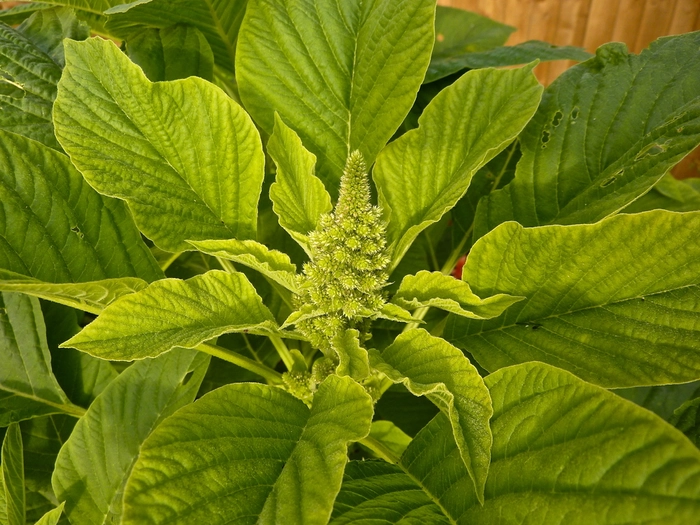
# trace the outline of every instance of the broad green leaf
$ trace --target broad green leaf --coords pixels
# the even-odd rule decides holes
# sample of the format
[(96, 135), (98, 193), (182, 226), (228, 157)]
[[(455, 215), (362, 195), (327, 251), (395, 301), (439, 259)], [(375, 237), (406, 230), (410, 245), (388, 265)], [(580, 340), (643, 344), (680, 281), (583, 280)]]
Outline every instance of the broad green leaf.
[(379, 313), (375, 316), (380, 319), (385, 319), (398, 322), (410, 323), (415, 322), (422, 322), (422, 319), (414, 318), (410, 312), (402, 307), (391, 303), (385, 303)]
[(51, 371), (49, 350), (47, 345), (43, 318), (38, 300), (20, 294), (0, 293), (0, 354), (4, 363), (0, 369), (0, 427), (7, 426), (12, 422), (48, 414), (63, 412), (79, 416), (83, 410), (70, 404)]
[(38, 11), (51, 8), (50, 4), (38, 2), (31, 2), (27, 3), (18, 3), (18, 4), (8, 8), (0, 10), (0, 21), (8, 25), (13, 26), (21, 23), (33, 14)]
[(276, 250), (271, 250), (264, 245), (254, 241), (246, 240), (241, 241), (234, 239), (226, 240), (187, 241), (201, 252), (242, 264), (255, 270), (289, 290), (295, 292), (297, 291), (296, 265), (293, 264), (287, 254)]
[(700, 240), (697, 235), (700, 224), (700, 213), (679, 214), (659, 210), (636, 215), (619, 215), (592, 225), (552, 226), (525, 228), (515, 223), (503, 224), (473, 245), (462, 274), (478, 296), (506, 293), (527, 298), (507, 309), (502, 317), (487, 321), (475, 321), (451, 316), (444, 331), (444, 337), (472, 355), (489, 371), (524, 361), (542, 361), (572, 371), (584, 379), (610, 388), (687, 382), (700, 378), (700, 349), (697, 344), (700, 333)]
[(408, 132), (384, 149), (378, 159), (373, 176), (379, 192), (379, 201), (389, 219), (387, 234), (393, 250), (393, 268), (398, 263), (419, 233), (431, 224), (436, 222), (465, 194), (474, 173), (512, 142), (535, 112), (542, 89), (528, 66), (517, 70), (500, 71), (491, 69), (470, 71), (432, 100), (419, 119), (419, 127)]
[(275, 111), (300, 136), (303, 143), (318, 159), (316, 172), (332, 195), (337, 196), (340, 178), (348, 153), (359, 149), (370, 166), (410, 110), (428, 65), (434, 40), (433, 25), (435, 2), (431, 0), (377, 0), (370, 3), (354, 0), (327, 2), (316, 0), (251, 0), (241, 27), (236, 59), (237, 75), (241, 99), (257, 123), (268, 133), (273, 133)]
[(158, 358), (139, 361), (128, 368), (101, 393), (78, 423), (58, 455), (52, 483), (59, 500), (66, 502), (66, 513), (72, 523), (120, 523), (124, 487), (145, 440), (168, 416), (194, 400), (209, 363), (209, 357), (193, 351), (179, 349)]
[(332, 375), (317, 388), (311, 408), (281, 389), (253, 383), (227, 385), (208, 394), (164, 421), (145, 443), (126, 488), (124, 525), (177, 524), (206, 523), (210, 525), (237, 523), (325, 525), (328, 521), (347, 460), (347, 444), (367, 436), (372, 416), (372, 401), (361, 386), (350, 379)]
[(9, 292), (19, 292), (62, 304), (77, 309), (97, 314), (119, 297), (139, 291), (146, 287), (148, 283), (141, 279), (133, 277), (116, 278), (80, 283), (48, 283), (20, 274), (0, 269), (0, 291)]
[(58, 507), (54, 509), (49, 511), (41, 518), (37, 521), (35, 525), (57, 525), (62, 515), (65, 503), (61, 503)]
[(467, 68), (473, 69), (510, 66), (529, 63), (535, 60), (545, 61), (562, 60), (585, 61), (593, 56), (582, 48), (573, 46), (558, 46), (542, 41), (532, 40), (512, 46), (500, 46), (485, 50), (454, 53), (438, 58), (434, 56), (426, 76), (425, 83), (432, 82)]
[(561, 224), (592, 223), (617, 212), (646, 192), (675, 164), (690, 152), (700, 141), (700, 77), (694, 73), (700, 65), (700, 32), (659, 39), (639, 55), (628, 54), (624, 44), (614, 43), (600, 47), (595, 57), (566, 71), (546, 91), (537, 113), (521, 135), (522, 156), (512, 183), (479, 203), (476, 238), (503, 222), (513, 219), (526, 226)]
[(671, 423), (688, 437), (696, 446), (700, 448), (700, 396), (688, 401), (682, 405), (675, 411), (673, 416), (670, 420)]
[(35, 45), (50, 57), (61, 69), (65, 64), (63, 41), (66, 37), (75, 40), (83, 40), (89, 37), (90, 29), (88, 25), (76, 18), (73, 9), (61, 7), (39, 10), (21, 24), (17, 30), (24, 35)]
[(373, 367), (383, 373), (395, 383), (402, 383), (413, 395), (427, 396), (450, 420), (460, 453), (480, 500), (483, 500), (484, 488), (489, 467), (492, 439), (489, 421), (492, 414), (491, 399), (482, 379), (476, 369), (459, 349), (421, 329), (413, 329), (398, 336), (394, 342), (380, 353), (375, 350), (370, 351), (370, 361)]
[(111, 16), (105, 27), (110, 33), (120, 37), (124, 37), (143, 31), (143, 27), (166, 28), (175, 24), (186, 24), (199, 30), (207, 40), (212, 49), (217, 66), (232, 72), (234, 68), (236, 43), (239, 30), (248, 0), (152, 0), (148, 2), (133, 2), (116, 6), (106, 12)]
[(402, 459), (402, 465), (425, 492), (436, 499), (455, 524), (506, 525), (545, 523), (549, 525), (616, 525), (624, 523), (655, 523), (667, 525), (685, 525), (696, 522), (700, 511), (700, 452), (679, 432), (651, 413), (603, 389), (586, 383), (569, 373), (542, 363), (527, 363), (498, 371), (485, 379), (493, 400), (494, 414), (491, 423), (494, 439), (484, 506), (479, 505), (469, 486), (447, 418), (440, 414), (412, 441)]
[(127, 41), (127, 51), (130, 58), (141, 67), (150, 81), (168, 81), (195, 76), (212, 81), (214, 69), (214, 59), (210, 46), (202, 33), (194, 27), (178, 24), (162, 29), (147, 29), (138, 33)]
[(400, 467), (381, 461), (350, 461), (346, 468), (341, 489), (335, 503), (330, 525), (343, 525), (402, 524), (449, 525), (454, 523), (442, 512), (440, 508)]
[(264, 159), (259, 134), (245, 111), (219, 89), (204, 80), (194, 77), (177, 81), (150, 83), (140, 68), (131, 62), (111, 41), (95, 38), (82, 42), (66, 41), (66, 65), (54, 107), (54, 120), (57, 138), (88, 182), (101, 193), (126, 200), (139, 228), (160, 248), (174, 252), (190, 249), (186, 241), (222, 238), (252, 238), (256, 235), (257, 206), (263, 178)]
[(670, 420), (673, 415), (674, 411), (687, 401), (697, 396), (700, 396), (700, 380), (695, 382), (672, 385), (665, 385), (646, 387), (639, 387), (624, 389), (618, 389), (614, 390), (615, 393), (657, 414), (665, 420)]
[(666, 174), (649, 192), (633, 202), (623, 210), (626, 213), (637, 213), (654, 209), (662, 209), (679, 212), (700, 211), (700, 178), (693, 178), (681, 180), (677, 180), (670, 174)]
[(400, 457), (413, 439), (391, 421), (378, 420), (380, 421), (373, 421), (369, 436), (368, 437), (380, 443), (386, 448), (390, 450), (396, 457)]
[(440, 272), (421, 271), (414, 275), (409, 275), (404, 277), (397, 292), (391, 300), (405, 308), (436, 307), (458, 315), (473, 319), (490, 319), (500, 315), (513, 304), (524, 299), (524, 297), (515, 297), (505, 294), (500, 294), (482, 299), (475, 295), (467, 283), (449, 275), (445, 275)]
[(435, 25), (436, 39), (432, 54), (431, 67), (437, 62), (454, 55), (469, 52), (485, 51), (505, 44), (508, 38), (516, 29), (492, 19), (466, 10), (442, 6), (438, 6), (436, 10)]
[(142, 291), (124, 296), (105, 309), (101, 315), (78, 334), (60, 346), (72, 347), (100, 358), (114, 360), (131, 360), (157, 356), (175, 347), (194, 348), (203, 342), (228, 332), (248, 331), (269, 334), (276, 329), (275, 320), (251, 284), (241, 272), (233, 274), (214, 270), (187, 280), (167, 279), (155, 282)]
[(334, 346), (338, 355), (339, 363), (336, 372), (340, 377), (348, 376), (357, 381), (361, 381), (369, 376), (370, 372), (369, 359), (367, 350), (360, 345), (358, 330), (351, 329), (345, 331), (336, 338)]
[(2, 451), (0, 459), (0, 473), (3, 482), (5, 510), (7, 518), (7, 525), (25, 525), (25, 496), (24, 479), (23, 448), (21, 432), (18, 423), (13, 423), (8, 428), (2, 443)]
[(315, 175), (316, 157), (305, 148), (297, 134), (275, 113), (274, 129), (267, 146), (269, 154), (277, 166), (275, 181), (270, 187), (270, 196), (275, 214), (278, 216), (280, 225), (309, 253), (308, 244), (308, 233), (316, 229), (320, 216), (332, 210), (331, 198), (320, 179)]
[(99, 280), (112, 277), (138, 277), (151, 282), (163, 275), (135, 226), (125, 205), (118, 201), (101, 196), (92, 189), (72, 166), (68, 157), (46, 146), (22, 136), (0, 130), (0, 268), (35, 278), (48, 283), (63, 283)]

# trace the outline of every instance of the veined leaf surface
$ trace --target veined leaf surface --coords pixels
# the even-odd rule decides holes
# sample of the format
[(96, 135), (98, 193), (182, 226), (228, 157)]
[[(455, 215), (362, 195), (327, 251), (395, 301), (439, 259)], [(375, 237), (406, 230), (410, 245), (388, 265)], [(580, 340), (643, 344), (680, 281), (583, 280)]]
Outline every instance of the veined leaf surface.
[(253, 383), (227, 385), (211, 392), (166, 420), (145, 442), (126, 489), (124, 525), (207, 523), (213, 525), (236, 522), (254, 524), (325, 525), (329, 519), (347, 459), (347, 443), (365, 437), (369, 432), (372, 415), (372, 401), (362, 387), (349, 378), (330, 376), (318, 387), (311, 410), (303, 403), (281, 389)]
[(542, 361), (566, 369), (589, 381), (608, 387), (620, 387), (688, 382), (700, 378), (700, 251), (700, 213), (676, 213), (658, 210), (634, 215), (618, 215), (592, 225), (524, 227), (511, 222), (502, 225), (475, 243), (463, 269), (463, 277), (478, 295), (486, 296), (501, 293), (527, 297), (509, 308), (500, 318), (479, 322), (452, 315), (444, 331), (444, 337), (472, 355), (490, 372), (522, 361)]
[(269, 333), (277, 328), (274, 318), (246, 277), (241, 273), (230, 273), (214, 270), (187, 280), (169, 279), (157, 281), (142, 291), (127, 295), (111, 304), (98, 318), (87, 326), (78, 334), (60, 346), (72, 347), (103, 359), (118, 360), (130, 360), (156, 356), (175, 347), (194, 348), (203, 342), (229, 332), (245, 331)]
[(298, 134), (306, 147), (318, 157), (317, 174), (333, 196), (337, 198), (340, 176), (350, 151), (360, 150), (369, 166), (399, 126), (410, 109), (425, 74), (434, 40), (433, 23), (435, 4), (434, 0), (379, 0), (369, 3), (356, 0), (329, 2), (318, 0), (250, 0), (240, 33), (236, 62), (240, 96), (246, 108), (265, 131), (273, 133), (275, 110)]
[(162, 249), (173, 252), (191, 249), (186, 241), (225, 238), (253, 239), (256, 234), (257, 208), (264, 172), (264, 159), (260, 137), (250, 118), (240, 106), (212, 84), (196, 77), (168, 82), (150, 83), (140, 68), (134, 64), (110, 41), (95, 38), (82, 42), (66, 42), (66, 64), (54, 108), (54, 120), (57, 138), (88, 182), (101, 193), (126, 200), (140, 229)]
[(0, 457), (0, 474), (2, 481), (0, 488), (4, 488), (4, 493), (0, 502), (5, 504), (6, 525), (25, 525), (25, 514), (26, 510), (25, 499), (23, 455), (23, 448), (21, 432), (18, 423), (12, 423), (7, 430), (2, 445)]

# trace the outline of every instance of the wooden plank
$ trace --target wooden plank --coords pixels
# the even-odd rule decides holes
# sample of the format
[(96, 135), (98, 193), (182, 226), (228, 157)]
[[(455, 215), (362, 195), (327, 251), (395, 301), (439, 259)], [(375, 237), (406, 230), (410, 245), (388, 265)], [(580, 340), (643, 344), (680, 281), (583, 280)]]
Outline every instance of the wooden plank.
[(589, 11), (585, 34), (583, 40), (583, 47), (592, 52), (604, 43), (611, 41), (617, 18), (620, 5), (620, 0), (592, 0)]
[(616, 15), (616, 21), (612, 36), (611, 41), (626, 42), (631, 51), (636, 40), (639, 28), (644, 12), (646, 2), (638, 0), (621, 0)]
[(689, 32), (700, 29), (697, 20), (700, 15), (700, 2), (697, 0), (676, 0), (676, 4), (668, 30), (668, 34), (677, 34)]
[(676, 0), (646, 0), (642, 19), (633, 46), (629, 46), (637, 53), (638, 53), (652, 42), (661, 36), (668, 34), (672, 18)]
[[(576, 45), (581, 46), (581, 42), (576, 41), (578, 25), (580, 24), (581, 16), (582, 11), (588, 11), (590, 0), (561, 0), (558, 21), (555, 34), (551, 43), (558, 45)], [(550, 64), (548, 76), (545, 80), (545, 84), (549, 84), (568, 68), (576, 63), (572, 61), (557, 61)]]

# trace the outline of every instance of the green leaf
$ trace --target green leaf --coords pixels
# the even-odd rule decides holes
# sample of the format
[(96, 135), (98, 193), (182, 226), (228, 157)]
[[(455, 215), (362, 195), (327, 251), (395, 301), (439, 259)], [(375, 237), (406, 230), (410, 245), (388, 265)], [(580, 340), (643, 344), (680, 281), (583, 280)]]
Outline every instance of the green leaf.
[(422, 397), (417, 398), (401, 384), (395, 384), (388, 389), (377, 402), (375, 406), (376, 418), (389, 421), (395, 424), (404, 432), (411, 436), (415, 436), (440, 410), (426, 398)]
[(54, 509), (47, 512), (42, 518), (37, 521), (35, 525), (56, 525), (60, 519), (63, 512), (64, 507), (65, 503), (61, 503), (58, 507)]
[(524, 299), (524, 297), (515, 297), (505, 294), (500, 294), (482, 299), (475, 295), (467, 283), (449, 275), (445, 275), (440, 272), (421, 271), (416, 274), (405, 276), (392, 300), (404, 308), (413, 309), (421, 307), (436, 307), (458, 315), (473, 319), (490, 319), (500, 315), (513, 304)]
[(120, 523), (124, 487), (145, 440), (163, 420), (180, 408), (193, 401), (208, 367), (209, 357), (193, 351), (179, 349), (158, 358), (140, 361), (128, 368), (102, 392), (78, 422), (70, 437), (59, 452), (52, 480), (52, 484), (59, 500), (66, 502), (66, 513), (72, 523)]
[(168, 81), (196, 76), (212, 82), (214, 71), (214, 57), (210, 47), (205, 37), (197, 28), (180, 24), (161, 29), (149, 29), (139, 32), (133, 37), (127, 40), (127, 52), (132, 61), (140, 66), (150, 81)]
[(697, 396), (700, 396), (700, 380), (695, 382), (672, 385), (665, 385), (646, 387), (639, 387), (624, 389), (615, 389), (615, 393), (657, 414), (665, 420), (669, 421), (673, 415), (674, 411), (687, 401)]
[(139, 291), (146, 287), (148, 283), (141, 279), (133, 277), (127, 277), (80, 283), (48, 283), (9, 271), (0, 269), (0, 291), (9, 292), (19, 292), (62, 304), (77, 309), (97, 314), (119, 297)]
[(276, 250), (271, 250), (264, 245), (254, 241), (247, 240), (241, 241), (234, 239), (226, 240), (187, 241), (193, 246), (200, 251), (216, 257), (220, 257), (246, 266), (255, 270), (289, 290), (293, 292), (297, 292), (296, 266), (291, 261), (287, 254)]
[(567, 60), (584, 61), (593, 56), (582, 48), (573, 46), (558, 46), (542, 41), (532, 40), (512, 46), (501, 46), (483, 50), (449, 54), (438, 58), (434, 56), (426, 76), (425, 83), (432, 82), (467, 68), (473, 69), (510, 66), (529, 63), (535, 60), (545, 61), (560, 60)]
[(678, 180), (668, 173), (658, 181), (649, 192), (633, 202), (623, 210), (626, 213), (637, 213), (654, 209), (662, 209), (679, 212), (700, 211), (700, 178), (694, 178)]
[(393, 269), (419, 233), (431, 224), (437, 222), (466, 192), (474, 173), (512, 142), (536, 110), (542, 89), (528, 66), (517, 70), (477, 70), (468, 72), (434, 98), (420, 117), (418, 128), (408, 132), (385, 148), (377, 160), (373, 176), (379, 192), (379, 201), (389, 219), (387, 234), (393, 250)]
[(477, 238), (500, 223), (513, 219), (526, 226), (561, 224), (592, 223), (617, 212), (648, 190), (675, 164), (690, 152), (700, 141), (700, 78), (693, 73), (700, 65), (700, 32), (658, 39), (639, 55), (628, 54), (624, 44), (614, 43), (600, 47), (595, 57), (566, 71), (546, 91), (536, 115), (521, 135), (522, 158), (518, 164), (515, 179), (502, 190), (493, 193), (479, 205), (476, 233)]
[(367, 352), (360, 344), (358, 330), (350, 329), (344, 331), (341, 335), (337, 336), (334, 345), (338, 355), (339, 363), (336, 372), (340, 377), (348, 376), (357, 381), (361, 381), (369, 376), (370, 372), (369, 359)]
[(463, 277), (478, 295), (487, 296), (502, 292), (527, 298), (508, 309), (502, 317), (488, 321), (475, 321), (451, 316), (445, 328), (444, 337), (472, 355), (489, 371), (524, 361), (542, 361), (572, 371), (584, 379), (610, 388), (687, 382), (700, 378), (700, 349), (697, 344), (700, 326), (700, 242), (696, 234), (700, 225), (700, 213), (678, 214), (661, 210), (635, 215), (619, 215), (592, 225), (550, 226), (526, 229), (514, 223), (503, 224), (474, 245), (463, 270)]
[(398, 322), (411, 323), (415, 322), (422, 323), (422, 320), (412, 316), (411, 312), (398, 305), (390, 303), (385, 303), (380, 311), (375, 316), (380, 319), (385, 319)]
[(484, 488), (489, 467), (492, 439), (489, 421), (492, 414), (491, 399), (482, 379), (476, 369), (459, 349), (421, 329), (413, 329), (398, 336), (394, 342), (380, 353), (375, 350), (370, 350), (370, 361), (373, 367), (383, 373), (395, 383), (402, 383), (413, 395), (426, 396), (448, 416), (464, 463), (476, 489), (479, 500), (483, 500)]
[(682, 405), (675, 411), (673, 416), (669, 421), (688, 437), (696, 446), (700, 448), (700, 396), (688, 401)]
[(217, 66), (232, 72), (234, 68), (236, 43), (239, 30), (248, 0), (152, 0), (148, 2), (133, 2), (116, 7), (120, 2), (113, 2), (113, 8), (106, 11), (111, 16), (105, 27), (110, 33), (123, 38), (142, 31), (144, 27), (165, 28), (175, 24), (187, 24), (199, 30), (207, 40), (212, 50)]
[(481, 506), (472, 494), (446, 417), (440, 414), (412, 441), (402, 459), (402, 465), (423, 489), (433, 497), (456, 524), (509, 525), (528, 523), (546, 523), (550, 525), (609, 525), (625, 523), (657, 523), (667, 525), (683, 525), (696, 522), (700, 507), (700, 452), (680, 433), (651, 413), (603, 389), (586, 383), (569, 373), (541, 363), (527, 363), (498, 371), (485, 379), (493, 400), (494, 414), (491, 423), (494, 439), (485, 503)]
[(317, 388), (311, 408), (281, 389), (253, 383), (227, 385), (208, 394), (166, 420), (145, 442), (126, 489), (124, 524), (146, 525), (160, 523), (182, 524), (205, 523), (212, 525), (235, 522), (269, 524), (276, 523), (314, 525), (328, 522), (347, 459), (347, 443), (363, 438), (369, 432), (372, 415), (372, 401), (363, 388), (349, 378), (342, 378), (332, 375)]
[(39, 143), (22, 136), (0, 130), (0, 268), (32, 277), (48, 283), (63, 283), (100, 280), (111, 277), (137, 277), (150, 281), (163, 277), (162, 273), (136, 228), (125, 205), (118, 201), (101, 196), (92, 189), (72, 166), (68, 157)]
[(433, 22), (435, 2), (431, 0), (380, 0), (370, 3), (352, 0), (340, 3), (311, 0), (251, 0), (240, 33), (236, 65), (240, 94), (246, 108), (267, 133), (273, 133), (275, 111), (300, 136), (303, 143), (318, 158), (317, 173), (333, 196), (337, 196), (340, 177), (350, 151), (360, 150), (369, 167), (399, 126), (410, 109), (427, 68), (434, 39)]
[(50, 4), (38, 2), (30, 2), (28, 3), (18, 3), (18, 4), (8, 8), (0, 10), (0, 21), (8, 25), (13, 26), (19, 24), (28, 18), (33, 14), (38, 11), (51, 8)]
[(516, 29), (492, 19), (466, 10), (442, 6), (437, 6), (435, 21), (436, 42), (434, 46), (431, 62), (431, 70), (435, 63), (454, 55), (469, 52), (485, 51), (505, 44), (508, 38)]
[(346, 468), (342, 486), (335, 503), (330, 525), (344, 525), (348, 524), (361, 525), (378, 523), (446, 525), (453, 523), (443, 513), (438, 505), (399, 467), (382, 461), (350, 461)]
[(63, 41), (66, 37), (75, 40), (84, 40), (90, 36), (90, 29), (87, 24), (77, 19), (73, 9), (62, 7), (39, 10), (20, 25), (17, 30), (28, 38), (35, 45), (45, 53), (58, 65), (62, 68), (65, 64)]
[(413, 439), (391, 421), (378, 420), (380, 421), (373, 421), (371, 429), (368, 438), (372, 439), (380, 443), (384, 447), (388, 449), (397, 457), (401, 457), (407, 447)]
[(163, 250), (175, 252), (190, 249), (186, 241), (222, 238), (252, 238), (256, 235), (257, 208), (263, 177), (264, 159), (259, 134), (243, 109), (220, 90), (204, 80), (194, 77), (178, 81), (150, 83), (139, 67), (134, 64), (110, 41), (94, 38), (80, 43), (66, 41), (66, 65), (54, 107), (54, 120), (57, 138), (88, 182), (101, 193), (126, 200), (139, 228)]
[(275, 182), (270, 186), (270, 196), (274, 211), (279, 219), (279, 223), (304, 249), (309, 255), (308, 240), (308, 233), (316, 229), (320, 216), (332, 210), (331, 198), (320, 179), (315, 176), (316, 156), (306, 150), (297, 134), (275, 113), (274, 129), (267, 146), (269, 154), (277, 166)]
[(12, 422), (48, 414), (63, 412), (79, 416), (83, 410), (71, 405), (51, 372), (50, 355), (46, 340), (44, 322), (38, 300), (20, 294), (0, 293), (0, 353), (3, 357), (3, 365), (0, 369), (0, 427), (7, 426)]
[(13, 422), (8, 428), (3, 441), (0, 465), (0, 474), (3, 479), (5, 505), (8, 525), (25, 525), (25, 495), (24, 480), (23, 447), (19, 424)]
[(131, 360), (157, 356), (175, 347), (194, 348), (203, 342), (229, 332), (247, 331), (268, 334), (277, 329), (274, 318), (243, 273), (233, 274), (214, 270), (187, 280), (167, 279), (155, 282), (142, 291), (122, 297), (104, 310), (102, 314), (75, 336), (60, 346), (72, 347), (100, 358), (114, 360)]

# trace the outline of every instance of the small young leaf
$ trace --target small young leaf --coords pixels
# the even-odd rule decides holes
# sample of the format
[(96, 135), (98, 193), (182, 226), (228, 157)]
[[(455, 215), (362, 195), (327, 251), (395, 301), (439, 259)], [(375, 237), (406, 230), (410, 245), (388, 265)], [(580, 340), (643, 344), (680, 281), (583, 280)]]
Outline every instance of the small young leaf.
[(526, 226), (562, 224), (592, 223), (617, 212), (648, 190), (675, 164), (690, 152), (700, 141), (700, 77), (694, 73), (700, 66), (700, 32), (661, 38), (639, 55), (629, 54), (624, 44), (612, 43), (599, 48), (595, 57), (566, 71), (546, 91), (538, 111), (521, 136), (522, 158), (518, 164), (515, 178), (507, 187), (493, 193), (479, 204), (475, 233), (477, 239), (502, 222), (514, 220)]
[(404, 277), (392, 301), (405, 308), (412, 309), (426, 306), (439, 308), (458, 315), (473, 319), (490, 319), (498, 316), (510, 306), (515, 303), (526, 298), (524, 297), (516, 297), (505, 294), (500, 294), (482, 299), (475, 295), (467, 283), (440, 272), (421, 271), (416, 274)]
[(542, 361), (572, 371), (584, 379), (610, 388), (687, 382), (700, 378), (700, 349), (697, 343), (700, 336), (700, 258), (700, 213), (675, 213), (658, 210), (635, 215), (618, 215), (592, 225), (524, 227), (512, 222), (503, 224), (475, 243), (463, 268), (463, 276), (477, 295), (488, 296), (503, 293), (527, 298), (512, 306), (498, 319), (477, 321), (451, 316), (444, 330), (444, 337), (474, 356), (489, 371), (521, 362)]
[(214, 57), (207, 41), (204, 36), (197, 28), (182, 24), (179, 24), (162, 29), (147, 29), (138, 33), (127, 41), (127, 52), (132, 61), (139, 65), (151, 82), (162, 81), (169, 81), (196, 76), (212, 82), (214, 73)]
[(62, 515), (65, 503), (66, 502), (62, 502), (58, 507), (54, 509), (49, 511), (36, 522), (35, 525), (57, 525)]
[(387, 233), (393, 246), (393, 268), (401, 259), (419, 233), (431, 224), (436, 222), (464, 195), (475, 172), (512, 142), (537, 109), (542, 89), (531, 71), (532, 65), (521, 69), (503, 71), (487, 69), (470, 71), (432, 100), (419, 119), (419, 127), (408, 132), (385, 148), (379, 156), (373, 176), (379, 190), (379, 201), (389, 219)]
[(380, 0), (370, 3), (356, 1), (339, 3), (308, 0), (251, 0), (240, 31), (236, 60), (237, 76), (241, 98), (246, 108), (267, 133), (273, 133), (275, 111), (300, 136), (303, 143), (318, 159), (316, 172), (333, 196), (337, 197), (341, 173), (350, 152), (360, 150), (370, 167), (377, 155), (394, 133), (410, 109), (425, 74), (434, 40), (433, 23), (435, 0)]
[(493, 399), (494, 413), (491, 423), (494, 439), (485, 503), (481, 506), (473, 495), (447, 418), (440, 414), (414, 438), (402, 458), (401, 465), (426, 492), (437, 501), (456, 524), (502, 524), (543, 523), (554, 525), (611, 525), (623, 523), (662, 523), (666, 525), (685, 525), (696, 522), (700, 511), (700, 452), (678, 431), (651, 413), (601, 388), (586, 383), (569, 373), (542, 363), (527, 363), (500, 370), (484, 379)]
[(194, 348), (203, 342), (228, 332), (250, 331), (268, 334), (277, 329), (274, 318), (243, 273), (233, 274), (214, 270), (187, 280), (167, 279), (155, 282), (142, 291), (124, 296), (110, 305), (98, 318), (87, 326), (78, 334), (60, 346), (72, 347), (100, 358), (114, 360), (131, 360), (157, 356), (175, 347)]
[(339, 364), (336, 372), (340, 377), (348, 376), (357, 381), (361, 381), (369, 376), (370, 372), (369, 360), (367, 350), (361, 347), (359, 340), (359, 332), (356, 330), (345, 330), (342, 334), (337, 337), (334, 346), (339, 358)]
[(140, 291), (148, 285), (146, 281), (133, 277), (128, 277), (78, 283), (48, 283), (9, 271), (0, 269), (0, 291), (11, 292), (19, 292), (62, 304), (73, 308), (97, 314), (119, 297)]
[(275, 113), (275, 119), (273, 132), (268, 143), (268, 152), (277, 166), (276, 180), (270, 187), (270, 198), (273, 204), (273, 210), (278, 217), (280, 225), (309, 253), (308, 242), (308, 233), (316, 229), (321, 215), (332, 210), (331, 198), (320, 179), (315, 176), (316, 157), (305, 148), (296, 133)]
[(403, 383), (407, 389), (416, 395), (425, 395), (449, 417), (462, 459), (474, 484), (479, 500), (483, 501), (484, 488), (489, 467), (492, 439), (489, 421), (492, 414), (491, 399), (479, 373), (462, 352), (442, 339), (432, 336), (423, 329), (413, 329), (398, 336), (395, 341), (380, 354), (375, 350), (370, 351), (371, 365), (396, 383)]
[(206, 523), (212, 525), (237, 522), (253, 522), (263, 524), (324, 525), (328, 522), (347, 459), (347, 444), (365, 437), (369, 432), (372, 415), (372, 401), (361, 386), (350, 379), (331, 375), (318, 387), (311, 410), (302, 402), (280, 389), (253, 383), (227, 385), (208, 394), (164, 421), (145, 443), (126, 488), (124, 525), (137, 525)]
[(38, 300), (20, 294), (0, 293), (0, 354), (3, 360), (0, 370), (0, 427), (6, 426), (12, 422), (48, 414), (65, 412), (75, 414), (83, 411), (72, 406), (58, 384), (51, 371), (50, 356), (46, 340), (45, 327)]
[(2, 479), (4, 490), (4, 501), (6, 509), (7, 525), (25, 525), (25, 514), (26, 510), (25, 501), (23, 450), (21, 431), (18, 423), (11, 423), (8, 428), (2, 443), (2, 449), (0, 457), (0, 475)]
[(54, 107), (56, 136), (84, 177), (101, 193), (126, 200), (140, 229), (160, 248), (173, 252), (191, 249), (186, 241), (222, 238), (253, 238), (256, 232), (257, 208), (264, 172), (264, 157), (259, 135), (250, 118), (239, 105), (210, 83), (195, 77), (169, 82), (150, 83), (140, 68), (131, 62), (111, 41), (94, 38), (83, 42), (66, 41), (66, 66)]
[(241, 241), (234, 239), (222, 240), (187, 241), (198, 250), (213, 256), (218, 257), (242, 264), (255, 270), (293, 292), (297, 292), (296, 267), (287, 254), (276, 250), (271, 250), (264, 245), (254, 241), (248, 240)]
[(122, 512), (122, 501), (124, 485), (138, 456), (144, 441), (164, 419), (181, 407), (193, 401), (208, 367), (209, 357), (191, 350), (178, 349), (164, 356), (135, 363), (126, 370), (103, 391), (76, 425), (71, 435), (59, 452), (52, 480), (53, 487), (59, 500), (66, 503), (66, 513), (72, 523), (119, 523)]

